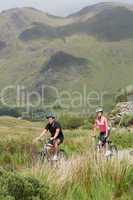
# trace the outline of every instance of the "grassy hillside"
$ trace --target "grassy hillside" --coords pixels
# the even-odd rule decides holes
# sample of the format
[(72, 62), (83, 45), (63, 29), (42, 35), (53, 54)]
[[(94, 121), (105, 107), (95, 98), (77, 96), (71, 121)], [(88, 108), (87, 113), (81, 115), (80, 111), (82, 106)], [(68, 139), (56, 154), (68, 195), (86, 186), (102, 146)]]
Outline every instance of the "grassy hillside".
[[(132, 78), (133, 70), (133, 62), (132, 58), (133, 44), (132, 32), (133, 12), (129, 8), (114, 4), (99, 4), (91, 8), (87, 8), (81, 12), (77, 13), (77, 16), (70, 16), (66, 18), (59, 18), (51, 16), (37, 10), (30, 8), (14, 9), (3, 12), (0, 15), (0, 70), (0, 90), (9, 85), (24, 85), (28, 91), (38, 91), (41, 95), (40, 90), (42, 85), (56, 86), (59, 92), (66, 90), (70, 92), (72, 97), (74, 90), (83, 93), (83, 87), (86, 87), (87, 92), (94, 91), (103, 92), (107, 93), (104, 103), (106, 107), (113, 104), (115, 92), (119, 89), (133, 84)], [(9, 91), (4, 95), (9, 103), (16, 102), (16, 91)], [(47, 102), (55, 97), (52, 91), (46, 91), (46, 96), (45, 97)], [(79, 110), (84, 107), (86, 108), (88, 105), (78, 105)], [(72, 107), (69, 101), (70, 109)], [(52, 67), (48, 65), (52, 63)], [(50, 72), (51, 68), (53, 73)]]
[(63, 28), (62, 34), (68, 36), (66, 35), (71, 35), (75, 33), (86, 33), (86, 34), (95, 36), (99, 39), (101, 39), (109, 41), (121, 41), (121, 40), (133, 38), (132, 31), (133, 16), (133, 12), (124, 7), (120, 6), (122, 7), (109, 8), (104, 10), (104, 11), (97, 14), (93, 17), (83, 22), (78, 22), (74, 24), (68, 25), (64, 27)]
[(107, 8), (104, 8), (102, 12), (98, 12), (95, 16), (85, 20), (84, 23), (82, 20), (76, 21), (72, 23), (58, 28), (54, 27), (47, 26), (43, 24), (31, 24), (34, 26), (29, 29), (28, 29), (21, 33), (20, 38), (20, 39), (25, 41), (30, 40), (42, 38), (48, 39), (49, 38), (58, 38), (63, 37), (70, 36), (74, 34), (83, 34), (83, 33), (97, 37), (100, 39), (106, 40), (111, 42), (112, 41), (119, 41), (121, 40), (133, 38), (132, 34), (133, 12), (128, 9), (128, 8), (121, 6), (115, 7), (111, 7), (111, 6)]
[[(97, 3), (84, 8), (77, 12), (72, 14), (69, 16), (67, 17), (73, 17), (77, 18), (78, 17), (83, 20), (83, 18), (86, 19), (85, 17), (87, 14), (87, 17), (91, 16), (91, 17), (95, 15), (96, 15), (96, 14), (108, 9), (113, 8), (114, 8), (120, 5), (120, 3), (114, 2), (100, 2), (102, 3)], [(126, 4), (122, 5), (125, 6), (126, 6)]]
[[(5, 165), (5, 166), (9, 164), (12, 166), (9, 167), (15, 167), (28, 164), (31, 165), (33, 161), (33, 156), (35, 152), (36, 154), (37, 149), (41, 148), (41, 146), (37, 146), (39, 145), (33, 143), (33, 141), (36, 137), (40, 135), (45, 126), (46, 122), (31, 122), (24, 120), (20, 120), (15, 118), (9, 117), (0, 117), (0, 146), (1, 152), (0, 161), (0, 165)], [(67, 130), (69, 129), (64, 129), (65, 125), (65, 123), (63, 127), (65, 137), (65, 141), (62, 147), (66, 150), (67, 154), (71, 156), (76, 154), (80, 152), (81, 153), (85, 152), (92, 148), (92, 144), (95, 142), (91, 136), (92, 134), (92, 130), (88, 130), (88, 128), (81, 129), (83, 128)], [(133, 144), (133, 142), (132, 131), (128, 132), (126, 131), (128, 130), (123, 128), (119, 129), (119, 128), (115, 130), (117, 131), (113, 131), (111, 135), (111, 138), (116, 146), (117, 144), (118, 149), (128, 149), (132, 148)], [(43, 138), (46, 140), (50, 137), (50, 133)], [(63, 126), (63, 121), (62, 124)], [(85, 122), (88, 123), (90, 122)]]

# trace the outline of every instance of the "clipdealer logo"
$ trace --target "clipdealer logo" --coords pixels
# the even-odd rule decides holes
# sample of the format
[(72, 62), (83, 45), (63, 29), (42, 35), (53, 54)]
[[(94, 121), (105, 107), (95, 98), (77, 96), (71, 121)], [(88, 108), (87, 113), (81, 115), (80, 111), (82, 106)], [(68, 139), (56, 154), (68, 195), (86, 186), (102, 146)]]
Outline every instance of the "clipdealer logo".
[[(13, 85), (9, 85), (1, 90), (1, 95), (0, 93), (1, 99), (0, 98), (2, 106), (15, 107), (26, 107), (28, 113), (30, 107), (39, 107), (41, 106), (47, 109), (50, 109), (57, 105), (65, 109), (74, 108), (84, 108), (88, 107), (90, 109), (95, 108), (99, 105), (103, 105), (104, 100), (105, 96), (109, 95), (107, 91), (101, 92), (101, 93), (97, 91), (91, 90), (93, 91), (88, 91), (88, 89), (86, 85), (83, 86), (80, 90), (81, 91), (72, 91), (72, 92), (65, 90), (61, 90), (61, 91), (57, 88), (53, 86), (49, 85), (41, 85), (41, 86), (38, 91), (29, 91), (26, 86), (20, 85), (16, 85), (18, 86)], [(11, 104), (10, 103), (6, 101), (6, 98), (10, 92), (12, 95), (13, 93), (15, 101)], [(48, 96), (47, 95), (48, 93), (53, 95), (52, 96), (51, 100), (47, 101)]]

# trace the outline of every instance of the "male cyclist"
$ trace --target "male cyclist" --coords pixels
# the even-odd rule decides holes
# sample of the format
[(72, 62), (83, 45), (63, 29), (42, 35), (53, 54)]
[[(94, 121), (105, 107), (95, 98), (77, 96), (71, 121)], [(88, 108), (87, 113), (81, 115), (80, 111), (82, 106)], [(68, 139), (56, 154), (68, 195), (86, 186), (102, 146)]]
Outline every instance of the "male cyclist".
[(103, 115), (103, 108), (100, 108), (96, 109), (96, 118), (94, 126), (94, 137), (96, 134), (96, 129), (98, 128), (100, 131), (98, 139), (99, 139), (99, 144), (101, 150), (103, 146), (105, 147), (105, 151), (107, 152), (106, 150), (108, 149), (108, 145), (107, 145), (106, 141), (109, 136), (109, 127), (107, 118)]
[(48, 131), (51, 133), (51, 137), (48, 143), (48, 149), (50, 150), (54, 148), (54, 155), (53, 160), (56, 160), (54, 161), (58, 160), (58, 158), (57, 154), (58, 156), (59, 146), (62, 142), (63, 144), (64, 137), (60, 123), (59, 124), (56, 120), (56, 118), (54, 114), (50, 112), (51, 113), (48, 113), (46, 117), (48, 121), (48, 122), (45, 128), (39, 137), (36, 138), (36, 141), (40, 140)]

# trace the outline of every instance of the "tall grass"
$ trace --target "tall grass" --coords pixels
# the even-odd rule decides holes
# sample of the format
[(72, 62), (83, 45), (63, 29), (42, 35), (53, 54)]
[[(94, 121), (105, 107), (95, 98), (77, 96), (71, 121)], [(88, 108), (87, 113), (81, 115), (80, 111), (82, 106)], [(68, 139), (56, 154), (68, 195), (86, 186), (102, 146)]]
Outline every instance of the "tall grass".
[[(32, 140), (38, 135), (41, 130), (38, 124), (34, 124), (27, 123), (27, 128), (23, 129), (25, 126), (24, 122), (14, 121), (14, 125), (11, 126), (10, 120), (4, 127), (5, 119), (1, 124), (0, 137), (1, 135), (0, 144), (0, 166), (6, 168), (4, 169), (13, 170), (13, 174), (19, 173), (23, 177), (33, 177), (37, 179), (40, 183), (44, 183), (44, 185), (48, 186), (47, 191), (51, 200), (107, 200), (105, 199), (114, 200), (128, 200), (132, 199), (133, 191), (132, 192), (133, 178), (133, 167), (131, 161), (126, 158), (114, 158), (108, 161), (99, 155), (95, 154), (95, 141), (94, 144), (90, 136), (91, 132), (87, 130), (78, 129), (76, 130), (65, 130), (65, 141), (62, 146), (66, 151), (69, 156), (67, 161), (63, 160), (53, 166), (46, 163), (42, 164), (35, 162), (33, 163), (32, 155), (35, 151), (39, 150), (40, 146), (32, 144)], [(132, 133), (127, 133), (125, 134), (114, 132), (112, 138), (114, 142), (121, 141), (118, 143), (122, 144), (122, 141), (127, 141), (125, 148), (129, 145), (128, 141), (132, 141), (131, 136)], [(17, 126), (22, 127), (18, 129), (16, 126), (16, 122), (17, 122)], [(117, 138), (117, 141), (114, 139)], [(132, 142), (129, 144), (132, 145)], [(6, 131), (6, 135), (4, 134)]]
[(123, 199), (124, 195), (126, 199), (131, 199), (132, 195), (133, 173), (133, 166), (130, 165), (128, 160), (120, 160), (115, 158), (111, 160), (107, 161), (106, 159), (101, 159), (101, 157), (97, 156), (93, 150), (92, 150), (84, 154), (72, 157), (67, 161), (63, 161), (54, 167), (52, 168), (48, 165), (40, 166), (42, 165), (37, 165), (22, 172), (25, 174), (34, 176), (38, 178), (39, 177), (41, 181), (47, 182), (50, 189), (49, 193), (54, 194), (54, 199), (63, 200), (93, 200), (103, 200), (110, 199), (108, 200), (117, 199)]

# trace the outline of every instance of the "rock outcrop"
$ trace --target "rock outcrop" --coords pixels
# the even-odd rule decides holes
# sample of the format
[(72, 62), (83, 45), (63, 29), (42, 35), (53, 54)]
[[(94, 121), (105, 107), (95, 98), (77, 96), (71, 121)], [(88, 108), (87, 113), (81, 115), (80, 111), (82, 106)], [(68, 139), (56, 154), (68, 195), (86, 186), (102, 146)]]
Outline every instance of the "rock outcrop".
[(133, 101), (129, 101), (131, 102), (123, 102), (119, 103), (116, 105), (116, 109), (119, 109), (120, 113), (120, 114), (124, 115), (122, 114), (133, 113)]

